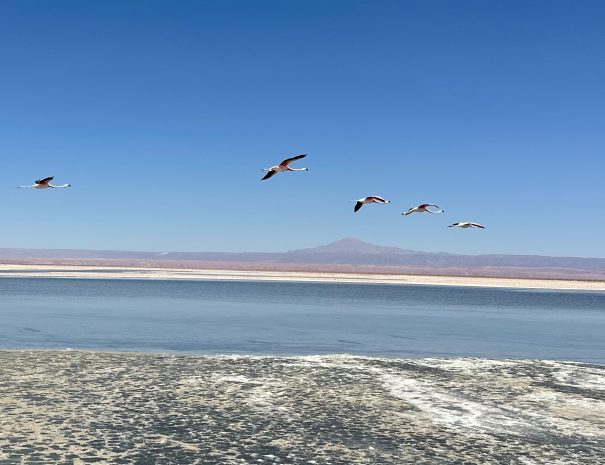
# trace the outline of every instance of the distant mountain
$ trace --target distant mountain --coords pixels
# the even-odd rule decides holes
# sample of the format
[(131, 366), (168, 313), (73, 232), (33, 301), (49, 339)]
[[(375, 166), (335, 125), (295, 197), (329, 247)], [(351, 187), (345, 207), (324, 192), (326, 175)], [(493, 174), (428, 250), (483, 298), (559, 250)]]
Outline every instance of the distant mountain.
[(351, 238), (346, 238), (325, 245), (312, 248), (294, 250), (286, 253), (290, 254), (309, 255), (343, 253), (366, 254), (402, 254), (417, 253), (411, 250), (403, 249), (396, 247), (389, 247), (377, 245)]
[(442, 267), (521, 267), (574, 268), (586, 270), (599, 270), (605, 272), (605, 259), (597, 258), (558, 257), (531, 255), (460, 255), (438, 252), (422, 252), (394, 247), (388, 247), (380, 246), (354, 239), (345, 239), (315, 248), (295, 250), (281, 254), (280, 259), (286, 262), (297, 262), (311, 259), (315, 263), (361, 264), (372, 265), (392, 265)]
[(417, 274), (434, 274), (476, 276), (492, 276), (585, 279), (605, 279), (605, 258), (558, 257), (529, 255), (460, 255), (437, 252), (422, 252), (394, 247), (381, 246), (349, 238), (325, 245), (279, 253), (165, 252), (108, 251), (86, 250), (0, 249), (0, 263), (71, 264), (115, 266), (132, 266), (233, 269), (299, 270)]

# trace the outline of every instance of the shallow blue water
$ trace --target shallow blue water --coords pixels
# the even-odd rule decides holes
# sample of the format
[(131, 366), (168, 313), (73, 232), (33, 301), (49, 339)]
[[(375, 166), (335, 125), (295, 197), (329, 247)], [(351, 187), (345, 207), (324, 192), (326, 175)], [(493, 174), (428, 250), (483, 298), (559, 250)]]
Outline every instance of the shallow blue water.
[(0, 278), (0, 348), (84, 348), (106, 350), (177, 351), (202, 353), (303, 354), (343, 353), (390, 356), (469, 356), (553, 359), (605, 363), (605, 293), (587, 292), (557, 292), (499, 289), (415, 286), (246, 282), (95, 280)]

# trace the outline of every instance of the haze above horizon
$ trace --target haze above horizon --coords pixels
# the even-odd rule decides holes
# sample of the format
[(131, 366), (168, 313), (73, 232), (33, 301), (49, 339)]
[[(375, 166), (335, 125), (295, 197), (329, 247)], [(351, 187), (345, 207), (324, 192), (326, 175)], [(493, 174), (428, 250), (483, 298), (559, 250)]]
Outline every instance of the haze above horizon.
[(344, 238), (335, 241), (310, 247), (275, 251), (251, 250), (238, 252), (193, 250), (187, 251), (152, 250), (96, 249), (44, 249), (22, 248), (0, 248), (0, 259), (7, 258), (15, 259), (18, 257), (10, 252), (19, 252), (19, 258), (44, 258), (48, 255), (37, 256), (35, 252), (47, 252), (58, 258), (70, 258), (70, 255), (61, 255), (61, 251), (67, 251), (74, 252), (76, 257), (81, 253), (102, 253), (96, 258), (103, 258), (105, 253), (110, 254), (116, 258), (120, 258), (120, 253), (125, 254), (123, 258), (127, 258), (131, 255), (140, 254), (178, 260), (178, 257), (184, 257), (188, 255), (192, 258), (206, 254), (221, 255), (249, 255), (252, 260), (254, 255), (263, 256), (273, 256), (297, 254), (303, 254), (311, 256), (319, 254), (341, 254), (345, 258), (350, 255), (364, 255), (368, 254), (393, 255), (409, 254), (414, 255), (448, 255), (454, 257), (502, 256), (506, 257), (567, 258), (583, 260), (594, 260), (603, 261), (603, 258), (572, 256), (556, 256), (513, 254), (454, 254), (442, 251), (426, 251), (404, 248), (397, 246), (384, 245), (363, 241), (353, 238)]
[[(466, 254), (522, 254), (560, 256), (605, 257), (602, 177), (605, 170), (605, 60), (604, 3), (595, 1), (569, 2), (330, 1), (180, 2), (57, 1), (50, 3), (8, 0), (0, 5), (0, 42), (5, 72), (1, 74), (0, 150), (2, 162), (0, 247), (180, 251), (279, 251), (307, 248), (344, 236), (408, 249)], [(284, 173), (261, 183), (261, 170), (297, 153), (309, 153), (303, 164), (310, 172)], [(14, 187), (50, 175), (74, 188), (54, 191), (19, 190)], [(368, 205), (355, 215), (347, 200), (374, 194), (392, 200), (392, 205)], [(438, 203), (447, 213), (400, 216), (401, 212), (422, 202)], [(485, 230), (452, 230), (446, 226), (457, 221), (477, 221), (487, 225)]]

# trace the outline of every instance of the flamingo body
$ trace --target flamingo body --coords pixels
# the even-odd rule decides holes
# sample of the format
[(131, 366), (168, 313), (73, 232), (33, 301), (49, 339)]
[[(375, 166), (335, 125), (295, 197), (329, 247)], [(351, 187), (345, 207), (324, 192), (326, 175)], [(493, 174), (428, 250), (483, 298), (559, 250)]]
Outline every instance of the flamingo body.
[[(423, 212), (432, 213), (444, 213), (444, 210), (440, 209), (440, 207), (434, 204), (422, 204), (415, 207), (411, 208), (406, 212), (401, 212), (403, 213), (401, 214), (406, 216), (413, 213), (425, 213)], [(430, 210), (429, 207), (434, 207), (438, 209), (437, 211)]]
[(36, 180), (33, 185), (25, 186), (17, 186), (20, 188), (33, 188), (37, 189), (58, 188), (68, 188), (72, 186), (70, 184), (56, 185), (51, 184), (51, 181), (55, 178), (52, 176)]
[(284, 160), (278, 165), (276, 165), (264, 170), (268, 173), (260, 180), (265, 180), (270, 178), (274, 176), (275, 174), (288, 171), (308, 171), (308, 168), (292, 168), (288, 165), (292, 162), (304, 158), (308, 154), (302, 154)]
[(354, 212), (358, 212), (361, 208), (364, 205), (373, 203), (386, 204), (390, 203), (390, 201), (383, 198), (379, 196), (368, 196), (363, 198), (362, 198), (355, 201)]
[(484, 229), (486, 228), (482, 225), (478, 223), (470, 222), (457, 222), (447, 227), (457, 227), (466, 229), (469, 228), (477, 228)]

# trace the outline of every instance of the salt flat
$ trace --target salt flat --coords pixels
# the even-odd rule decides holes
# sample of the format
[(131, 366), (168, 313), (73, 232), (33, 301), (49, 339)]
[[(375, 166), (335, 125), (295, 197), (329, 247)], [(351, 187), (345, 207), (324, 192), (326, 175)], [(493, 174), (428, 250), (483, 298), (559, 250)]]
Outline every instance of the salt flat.
[(242, 280), (265, 281), (316, 282), (374, 284), (403, 284), (516, 288), (533, 289), (605, 291), (605, 281), (506, 278), (452, 276), (438, 276), (386, 274), (317, 272), (278, 271), (220, 270), (125, 267), (110, 267), (88, 266), (0, 264), (0, 278), (13, 277), (35, 277), (85, 279), (145, 279), (168, 280)]
[(293, 357), (251, 356), (200, 356), (62, 351), (0, 351), (0, 464), (218, 464), (553, 464), (604, 463), (605, 455), (605, 367), (568, 362), (495, 360), (468, 358), (446, 359), (387, 359), (336, 355)]

